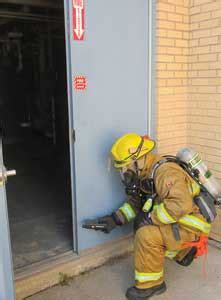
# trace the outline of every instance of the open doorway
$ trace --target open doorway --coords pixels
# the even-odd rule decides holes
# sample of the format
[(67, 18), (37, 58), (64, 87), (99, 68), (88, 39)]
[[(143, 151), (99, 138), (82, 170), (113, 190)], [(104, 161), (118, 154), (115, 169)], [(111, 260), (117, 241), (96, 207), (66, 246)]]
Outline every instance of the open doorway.
[(63, 253), (73, 248), (70, 165), (68, 109), (66, 73), (66, 62), (63, 0), (9, 0), (0, 2), (0, 119), (4, 124), (5, 128), (4, 147), (4, 163), (8, 169), (16, 169), (17, 175), (7, 183), (7, 195), (14, 268), (18, 269), (23, 267)]

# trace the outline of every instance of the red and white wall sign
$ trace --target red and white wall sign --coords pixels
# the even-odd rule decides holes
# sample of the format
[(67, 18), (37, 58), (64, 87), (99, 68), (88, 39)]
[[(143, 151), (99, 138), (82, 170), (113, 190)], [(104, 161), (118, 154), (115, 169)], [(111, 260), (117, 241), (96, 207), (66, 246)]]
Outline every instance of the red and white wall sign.
[(74, 40), (82, 41), (84, 40), (85, 24), (85, 9), (84, 0), (73, 0), (73, 36)]
[(87, 78), (84, 76), (75, 76), (74, 79), (74, 89), (77, 91), (81, 91), (86, 90), (87, 86)]

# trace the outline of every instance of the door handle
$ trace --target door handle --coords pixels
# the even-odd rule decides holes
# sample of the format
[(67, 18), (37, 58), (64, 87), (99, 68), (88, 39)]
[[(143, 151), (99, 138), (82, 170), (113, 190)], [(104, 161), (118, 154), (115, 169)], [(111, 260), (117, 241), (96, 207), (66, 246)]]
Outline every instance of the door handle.
[(6, 170), (5, 172), (8, 178), (10, 176), (15, 176), (16, 174), (16, 170)]
[(8, 170), (3, 167), (2, 171), (1, 169), (0, 172), (0, 186), (1, 186), (7, 182), (7, 178), (11, 176), (15, 176), (16, 174), (16, 170)]

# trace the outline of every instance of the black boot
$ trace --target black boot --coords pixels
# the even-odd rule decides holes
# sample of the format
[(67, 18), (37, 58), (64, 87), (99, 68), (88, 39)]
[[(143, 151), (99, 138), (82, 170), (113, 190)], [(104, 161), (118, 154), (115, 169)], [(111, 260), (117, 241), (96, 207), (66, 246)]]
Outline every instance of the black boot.
[(197, 248), (196, 247), (192, 247), (186, 256), (180, 261), (177, 260), (176, 262), (179, 264), (183, 266), (189, 266), (193, 261), (197, 252)]
[(128, 289), (126, 293), (126, 297), (130, 300), (141, 300), (148, 299), (153, 296), (156, 295), (158, 295), (166, 291), (166, 285), (164, 281), (162, 284), (150, 288), (144, 289), (139, 289), (135, 287), (132, 287)]

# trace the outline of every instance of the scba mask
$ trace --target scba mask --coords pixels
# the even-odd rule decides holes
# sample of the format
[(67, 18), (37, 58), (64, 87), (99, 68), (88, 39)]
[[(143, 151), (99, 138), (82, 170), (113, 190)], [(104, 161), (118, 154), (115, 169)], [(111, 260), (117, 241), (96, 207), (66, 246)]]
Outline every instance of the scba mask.
[(150, 185), (149, 180), (145, 178), (141, 178), (139, 175), (140, 171), (138, 168), (138, 166), (137, 162), (134, 162), (130, 167), (130, 168), (123, 167), (120, 171), (121, 179), (125, 187), (125, 193), (129, 196), (135, 197), (139, 197), (145, 199), (146, 199), (146, 195), (151, 193), (151, 189)]
[(120, 171), (122, 181), (125, 187), (125, 191), (127, 195), (135, 196), (137, 195), (137, 191), (140, 184), (140, 181), (138, 176), (134, 170), (128, 169), (129, 170), (125, 171), (126, 172)]

